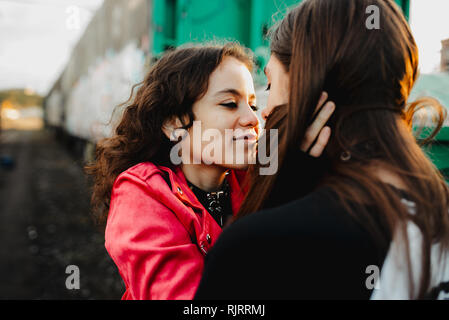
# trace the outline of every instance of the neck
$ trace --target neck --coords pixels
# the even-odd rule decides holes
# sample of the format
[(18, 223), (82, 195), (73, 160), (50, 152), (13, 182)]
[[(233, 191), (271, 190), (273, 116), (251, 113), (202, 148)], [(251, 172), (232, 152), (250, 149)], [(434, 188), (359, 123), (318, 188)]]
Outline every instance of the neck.
[(211, 165), (197, 164), (190, 164), (188, 165), (182, 165), (181, 168), (187, 180), (196, 186), (204, 191), (209, 192), (213, 192), (218, 190), (223, 183), (226, 176), (227, 169), (220, 167)]

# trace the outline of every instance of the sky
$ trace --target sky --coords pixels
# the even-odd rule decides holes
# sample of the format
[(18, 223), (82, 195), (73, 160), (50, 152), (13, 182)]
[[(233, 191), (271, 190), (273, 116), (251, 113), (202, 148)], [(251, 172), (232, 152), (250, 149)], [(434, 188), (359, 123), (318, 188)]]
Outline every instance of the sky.
[(79, 39), (97, 9), (102, 4), (104, 0), (0, 0), (0, 90), (14, 88), (28, 88), (40, 94), (46, 94), (52, 84), (58, 77), (69, 59), (71, 51)]
[(441, 40), (449, 39), (449, 0), (411, 0), (410, 13), (410, 25), (419, 49), (420, 69), (422, 73), (431, 73), (440, 67), (441, 47)]
[[(103, 0), (0, 0), (0, 90), (14, 88), (27, 88), (45, 95), (53, 83), (62, 71), (70, 56), (71, 51), (97, 9), (102, 5)], [(440, 63), (441, 40), (449, 38), (449, 0), (411, 0), (410, 24), (420, 51), (420, 68), (422, 73), (429, 73), (435, 71)]]

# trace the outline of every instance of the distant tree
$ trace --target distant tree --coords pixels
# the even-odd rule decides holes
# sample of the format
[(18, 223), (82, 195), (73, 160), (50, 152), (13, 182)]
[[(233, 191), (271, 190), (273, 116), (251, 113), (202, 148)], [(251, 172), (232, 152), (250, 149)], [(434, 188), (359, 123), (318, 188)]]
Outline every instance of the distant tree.
[(43, 101), (43, 97), (39, 95), (35, 94), (27, 94), (25, 89), (14, 89), (8, 90), (0, 91), (0, 106), (4, 100), (8, 100), (16, 106), (22, 108), (33, 106), (42, 106)]

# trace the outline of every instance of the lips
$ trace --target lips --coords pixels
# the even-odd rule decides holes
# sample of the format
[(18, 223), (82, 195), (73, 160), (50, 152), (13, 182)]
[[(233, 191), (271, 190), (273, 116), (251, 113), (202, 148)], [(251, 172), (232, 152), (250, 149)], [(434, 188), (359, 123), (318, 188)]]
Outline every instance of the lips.
[(239, 140), (243, 140), (252, 142), (253, 141), (257, 141), (258, 139), (258, 138), (257, 134), (253, 133), (248, 133), (235, 137), (233, 137), (234, 142), (235, 141)]

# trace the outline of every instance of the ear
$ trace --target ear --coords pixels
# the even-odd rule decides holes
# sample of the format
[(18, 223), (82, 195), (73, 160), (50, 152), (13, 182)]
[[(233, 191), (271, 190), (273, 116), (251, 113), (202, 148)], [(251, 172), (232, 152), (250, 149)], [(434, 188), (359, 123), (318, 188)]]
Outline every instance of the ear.
[(175, 116), (172, 117), (164, 122), (161, 129), (168, 139), (170, 140), (174, 137), (173, 136), (175, 130), (183, 127), (183, 126), (179, 118)]

